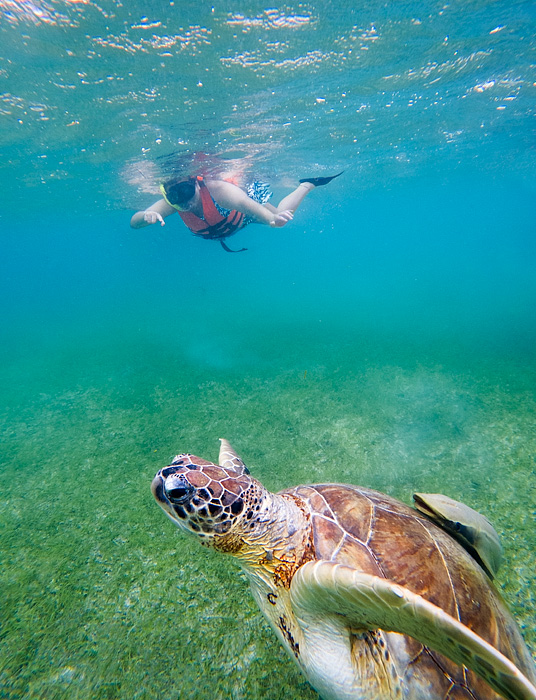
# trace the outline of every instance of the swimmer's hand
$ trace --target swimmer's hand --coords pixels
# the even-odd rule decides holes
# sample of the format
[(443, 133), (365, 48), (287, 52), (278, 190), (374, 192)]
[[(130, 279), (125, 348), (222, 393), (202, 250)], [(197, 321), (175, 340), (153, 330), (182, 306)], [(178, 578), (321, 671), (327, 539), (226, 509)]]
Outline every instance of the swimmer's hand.
[(282, 227), (289, 222), (293, 220), (293, 210), (285, 210), (278, 213), (274, 215), (274, 220), (270, 222), (270, 227)]
[(143, 216), (143, 220), (149, 224), (153, 224), (159, 221), (162, 227), (166, 224), (161, 214), (153, 210), (146, 210)]

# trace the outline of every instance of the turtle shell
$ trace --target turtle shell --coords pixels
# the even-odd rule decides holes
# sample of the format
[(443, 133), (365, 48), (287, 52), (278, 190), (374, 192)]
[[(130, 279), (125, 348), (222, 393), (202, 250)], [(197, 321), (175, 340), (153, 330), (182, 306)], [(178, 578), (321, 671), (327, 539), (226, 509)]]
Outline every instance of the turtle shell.
[[(389, 579), (422, 596), (460, 621), (512, 660), (531, 681), (535, 682), (534, 666), (515, 621), (485, 573), (463, 547), (438, 526), (406, 505), (382, 493), (364, 488), (333, 484), (301, 486), (281, 492), (305, 501), (311, 514), (312, 535), (316, 559), (331, 561), (350, 566), (362, 572)], [(417, 686), (424, 681), (433, 687), (435, 696), (459, 700), (465, 699), (494, 700), (499, 698), (486, 683), (470, 671), (457, 665), (442, 655), (425, 647), (410, 637), (388, 633), (398, 639), (395, 644), (404, 666), (401, 671), (406, 687)]]

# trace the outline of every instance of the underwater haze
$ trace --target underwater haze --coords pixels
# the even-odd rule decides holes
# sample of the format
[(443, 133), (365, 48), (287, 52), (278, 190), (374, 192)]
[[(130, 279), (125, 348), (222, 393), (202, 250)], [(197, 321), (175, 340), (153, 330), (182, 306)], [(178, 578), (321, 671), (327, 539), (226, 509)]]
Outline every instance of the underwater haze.
[[(535, 142), (536, 90), (536, 6), (532, 0), (313, 1), (271, 5), (259, 2), (0, 0), (0, 436), (0, 697), (11, 700), (179, 700), (200, 699), (313, 700), (318, 697), (286, 655), (249, 596), (246, 580), (232, 560), (202, 549), (163, 517), (149, 490), (154, 473), (182, 451), (216, 461), (220, 437), (228, 438), (255, 476), (273, 491), (301, 483), (334, 481), (376, 488), (409, 503), (413, 492), (442, 492), (486, 514), (502, 538), (505, 559), (496, 581), (536, 655), (536, 396), (536, 175)], [(156, 201), (161, 180), (179, 174), (268, 181), (276, 203), (304, 177), (333, 175), (344, 170), (343, 176), (307, 196), (291, 223), (280, 229), (251, 224), (228, 242), (248, 251), (229, 255), (217, 242), (193, 237), (175, 215), (162, 226), (130, 229), (131, 214)]]

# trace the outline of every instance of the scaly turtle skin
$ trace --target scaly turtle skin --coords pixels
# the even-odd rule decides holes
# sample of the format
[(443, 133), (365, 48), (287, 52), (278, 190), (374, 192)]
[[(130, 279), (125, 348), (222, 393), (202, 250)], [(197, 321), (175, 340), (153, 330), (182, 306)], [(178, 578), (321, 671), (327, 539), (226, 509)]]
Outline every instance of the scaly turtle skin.
[(486, 700), (536, 700), (536, 670), (517, 626), (483, 569), (449, 533), (401, 502), (373, 490), (348, 485), (328, 484), (295, 487), (273, 495), (254, 479), (227, 441), (221, 440), (220, 466), (188, 454), (179, 455), (153, 478), (152, 491), (161, 508), (179, 527), (198, 536), (201, 544), (236, 556), (249, 578), (254, 598), (281, 640), (313, 686), (325, 700)]

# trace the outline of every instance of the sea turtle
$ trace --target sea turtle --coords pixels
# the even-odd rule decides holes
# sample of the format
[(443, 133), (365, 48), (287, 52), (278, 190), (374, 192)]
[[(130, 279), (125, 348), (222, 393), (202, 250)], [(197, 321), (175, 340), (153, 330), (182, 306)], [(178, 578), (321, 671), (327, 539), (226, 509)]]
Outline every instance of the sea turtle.
[(175, 524), (198, 537), (202, 544), (236, 557), (249, 578), (253, 596), (280, 639), (314, 688), (326, 700), (469, 700), (536, 700), (536, 669), (518, 627), (487, 576), (469, 553), (447, 532), (411, 507), (379, 492), (355, 486), (336, 484), (302, 485), (273, 494), (249, 474), (247, 467), (226, 440), (222, 440), (218, 465), (189, 454), (181, 454), (155, 475), (151, 489), (159, 505)]

